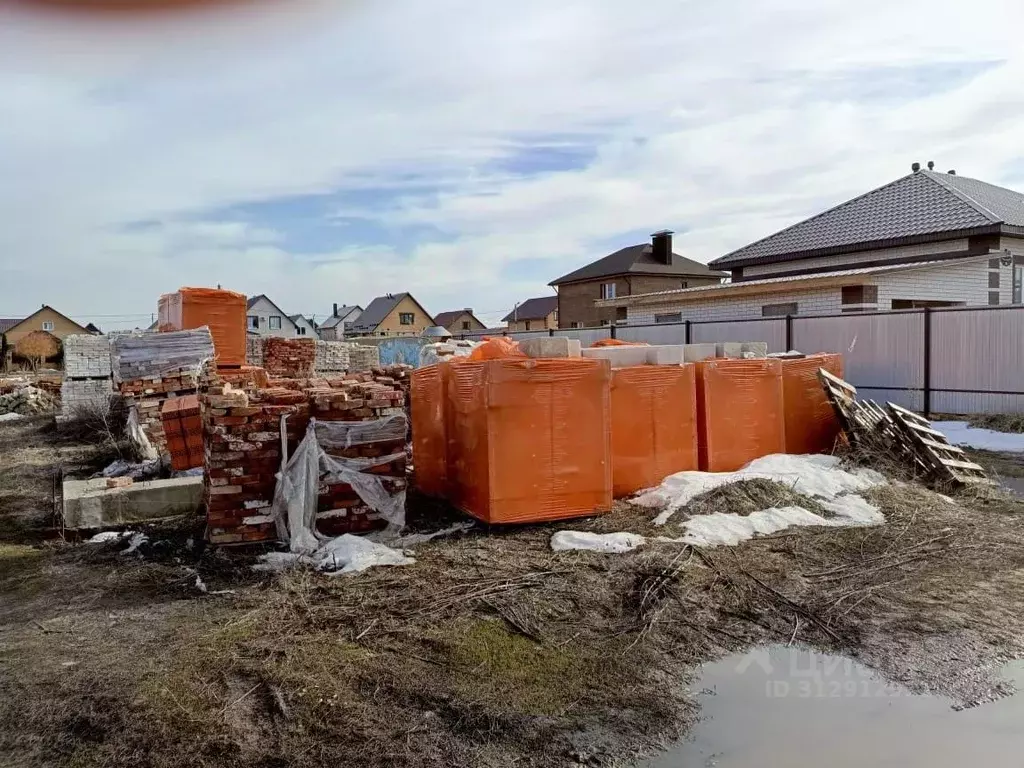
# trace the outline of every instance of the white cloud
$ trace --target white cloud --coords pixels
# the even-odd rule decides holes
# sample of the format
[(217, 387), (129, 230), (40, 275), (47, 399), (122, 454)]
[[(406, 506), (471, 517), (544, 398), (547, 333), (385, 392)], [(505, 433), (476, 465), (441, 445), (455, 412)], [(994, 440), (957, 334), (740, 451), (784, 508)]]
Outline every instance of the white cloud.
[[(867, 2), (717, 2), (578, 0), (559, 4), (530, 0), (510, 5), (455, 0), (333, 3), (307, 0), (255, 16), (206, 15), (164, 27), (80, 27), (7, 9), (0, 17), (0, 280), (0, 316), (28, 312), (44, 301), (85, 319), (129, 312), (143, 320), (161, 293), (185, 284), (216, 284), (271, 296), (291, 312), (324, 312), (333, 301), (363, 302), (384, 291), (411, 290), (433, 311), (472, 304), (496, 320), (516, 300), (546, 293), (546, 281), (604, 253), (596, 244), (664, 226), (690, 230), (676, 244), (687, 254), (705, 261), (905, 172), (912, 160), (929, 160), (988, 180), (1023, 183), (1004, 174), (1018, 160), (1024, 60), (1016, 40), (1024, 9), (1008, 0)], [(400, 249), (386, 233), (376, 245), (326, 245), (316, 254), (291, 254), (276, 221), (218, 221), (210, 211), (285, 195), (392, 186), (400, 196), (384, 208), (354, 203), (356, 211), (384, 228), (426, 223), (441, 233)], [(585, 168), (522, 177), (494, 171), (492, 163), (538, 134), (569, 135), (598, 151)], [(894, 79), (892, 71), (989, 59), (1005, 61), (946, 90), (926, 78)], [(550, 260), (550, 274), (510, 281), (500, 267), (516, 258)], [(439, 181), (437, 194), (401, 197), (409, 174)], [(864, 83), (892, 92), (885, 99), (867, 98)], [(160, 224), (122, 229), (141, 220)]]

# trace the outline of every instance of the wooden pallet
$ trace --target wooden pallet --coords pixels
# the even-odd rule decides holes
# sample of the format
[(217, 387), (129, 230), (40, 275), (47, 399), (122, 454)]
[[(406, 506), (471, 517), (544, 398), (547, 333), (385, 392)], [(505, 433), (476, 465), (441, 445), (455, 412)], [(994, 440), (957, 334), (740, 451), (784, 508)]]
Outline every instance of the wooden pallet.
[(887, 403), (888, 410), (892, 418), (892, 422), (905, 440), (909, 443), (917, 457), (941, 480), (961, 484), (993, 484), (983, 468), (970, 460), (961, 448), (951, 445), (943, 433), (933, 428), (928, 420), (917, 414), (892, 403)]
[(889, 415), (882, 407), (872, 400), (857, 400), (857, 389), (845, 381), (822, 368), (818, 372), (818, 376), (851, 446), (858, 447), (876, 446), (882, 443), (890, 442), (895, 430)]

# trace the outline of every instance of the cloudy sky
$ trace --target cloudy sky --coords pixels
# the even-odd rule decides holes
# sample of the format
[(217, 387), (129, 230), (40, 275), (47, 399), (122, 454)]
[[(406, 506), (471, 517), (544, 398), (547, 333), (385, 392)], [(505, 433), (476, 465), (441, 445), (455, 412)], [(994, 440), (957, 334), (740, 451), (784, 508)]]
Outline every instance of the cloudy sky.
[(486, 322), (497, 322), (519, 299), (548, 294), (547, 281), (662, 228), (676, 230), (676, 251), (705, 262), (819, 210), (905, 174), (914, 160), (1024, 190), (1024, 49), (1020, 44), (1024, 7), (1018, 0), (642, 0), (520, 0), (508, 4), (484, 0), (267, 0), (257, 10), (135, 21), (43, 15), (5, 6), (0, 12), (0, 317), (24, 316), (44, 303), (105, 328), (147, 324), (160, 294), (190, 284), (269, 294), (286, 312), (325, 316), (334, 302), (363, 304), (379, 293), (411, 290), (432, 313), (471, 305)]

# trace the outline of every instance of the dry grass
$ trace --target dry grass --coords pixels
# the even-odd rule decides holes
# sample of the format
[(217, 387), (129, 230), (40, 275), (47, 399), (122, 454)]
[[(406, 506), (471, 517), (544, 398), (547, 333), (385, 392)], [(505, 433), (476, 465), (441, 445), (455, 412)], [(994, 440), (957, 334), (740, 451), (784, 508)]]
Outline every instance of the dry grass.
[(692, 516), (724, 512), (743, 515), (748, 515), (754, 512), (775, 507), (799, 506), (823, 517), (830, 517), (834, 515), (812, 498), (796, 491), (791, 487), (781, 482), (765, 479), (751, 479), (736, 482), (713, 489), (692, 499), (682, 511)]
[(988, 429), (1008, 433), (1024, 433), (1024, 414), (978, 414), (965, 417), (971, 427)]

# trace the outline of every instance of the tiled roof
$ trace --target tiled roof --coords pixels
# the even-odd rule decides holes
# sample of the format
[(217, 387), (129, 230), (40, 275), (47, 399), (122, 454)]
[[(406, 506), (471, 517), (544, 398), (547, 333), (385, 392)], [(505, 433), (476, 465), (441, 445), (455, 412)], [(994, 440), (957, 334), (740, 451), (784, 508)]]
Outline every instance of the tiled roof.
[(472, 316), (471, 310), (463, 309), (458, 310), (441, 312), (434, 316), (435, 324), (437, 326), (448, 328), (446, 327), (464, 314), (469, 314)]
[(712, 267), (728, 267), (783, 261), (828, 249), (841, 252), (843, 247), (929, 235), (948, 233), (1000, 225), (1024, 226), (1024, 194), (966, 177), (923, 170), (903, 177), (710, 262)]
[(719, 278), (727, 276), (722, 273), (711, 270), (708, 266), (673, 253), (671, 265), (654, 260), (651, 243), (628, 246), (553, 281), (549, 285), (554, 285), (622, 274), (643, 274)]
[(518, 305), (515, 309), (503, 318), (503, 322), (508, 322), (522, 320), (541, 320), (545, 318), (552, 312), (556, 311), (558, 307), (558, 296), (546, 296), (545, 297), (531, 298)]
[(947, 259), (846, 269), (826, 272), (739, 281), (730, 283), (669, 290), (596, 301), (596, 306), (624, 306), (639, 303), (657, 303), (661, 301), (686, 301), (710, 299), (745, 292), (750, 288), (763, 288), (766, 293), (776, 288), (789, 291), (801, 289), (801, 284), (815, 284), (852, 277), (891, 272), (905, 271), (931, 267), (960, 265), (965, 261), (986, 260), (990, 257), (986, 255), (967, 259)]
[[(358, 319), (349, 327), (352, 331), (364, 333), (373, 331), (404, 298), (409, 297), (416, 301), (408, 292), (389, 294), (375, 298), (360, 315)], [(436, 324), (431, 321), (431, 325)]]

